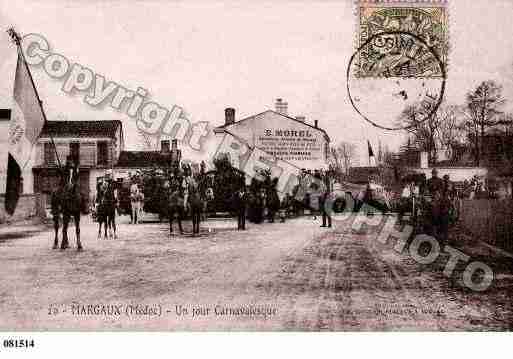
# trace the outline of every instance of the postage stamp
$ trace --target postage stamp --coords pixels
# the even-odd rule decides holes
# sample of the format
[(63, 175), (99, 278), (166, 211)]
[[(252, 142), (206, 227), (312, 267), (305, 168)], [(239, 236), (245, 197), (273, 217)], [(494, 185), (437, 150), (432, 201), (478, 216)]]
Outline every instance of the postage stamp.
[(355, 75), (359, 77), (402, 77), (439, 78), (444, 76), (444, 68), (447, 61), (449, 48), (448, 35), (448, 3), (444, 0), (402, 0), (390, 1), (368, 0), (358, 0), (357, 5), (358, 26), (357, 35), (357, 63)]

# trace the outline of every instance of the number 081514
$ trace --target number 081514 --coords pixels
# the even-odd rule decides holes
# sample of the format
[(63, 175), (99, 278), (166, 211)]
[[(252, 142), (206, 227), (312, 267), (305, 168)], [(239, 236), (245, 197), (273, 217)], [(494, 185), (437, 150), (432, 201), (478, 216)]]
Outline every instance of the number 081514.
[(33, 339), (4, 339), (3, 342), (3, 347), (6, 348), (31, 348), (35, 346), (34, 341)]

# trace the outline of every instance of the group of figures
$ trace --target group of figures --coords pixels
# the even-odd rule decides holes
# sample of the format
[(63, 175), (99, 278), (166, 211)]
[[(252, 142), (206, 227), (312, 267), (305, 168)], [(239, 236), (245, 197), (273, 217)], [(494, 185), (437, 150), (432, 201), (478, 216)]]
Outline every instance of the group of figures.
[(158, 213), (161, 219), (168, 218), (170, 234), (173, 234), (173, 223), (176, 217), (180, 234), (184, 233), (182, 222), (188, 214), (192, 221), (192, 234), (197, 236), (200, 232), (200, 225), (203, 215), (206, 211), (208, 202), (213, 200), (213, 192), (212, 188), (208, 187), (208, 182), (205, 173), (204, 164), (202, 164), (201, 169), (199, 173), (193, 174), (190, 166), (183, 165), (181, 169), (177, 166), (172, 168), (171, 170), (159, 177), (157, 182), (153, 177), (152, 193), (151, 196), (159, 206)]
[(398, 209), (400, 220), (405, 212), (410, 212), (413, 223), (417, 231), (431, 235), (437, 238), (441, 243), (447, 243), (449, 226), (457, 221), (459, 217), (461, 206), (461, 194), (457, 189), (454, 183), (450, 181), (449, 175), (444, 175), (442, 179), (438, 175), (437, 169), (433, 169), (431, 178), (427, 180), (420, 177), (416, 180), (409, 182), (403, 191), (401, 198), (401, 205)]
[(236, 214), (238, 223), (238, 230), (246, 230), (246, 214), (249, 221), (256, 224), (264, 223), (265, 219), (272, 224), (279, 213), (282, 223), (285, 219), (281, 212), (285, 205), (280, 199), (275, 188), (275, 184), (270, 186), (264, 186), (253, 180), (248, 189), (245, 184), (241, 183), (239, 190), (235, 192), (230, 200), (232, 211)]
[[(59, 247), (58, 241), (60, 224), (62, 218), (62, 239), (60, 248), (65, 249), (69, 247), (68, 232), (68, 228), (72, 218), (75, 226), (77, 246), (78, 252), (83, 249), (80, 238), (80, 224), (82, 205), (82, 197), (80, 192), (79, 167), (78, 163), (72, 156), (68, 156), (64, 167), (59, 167), (59, 184), (55, 190), (51, 193), (51, 211), (54, 227), (54, 249)], [(104, 178), (97, 183), (96, 214), (97, 220), (99, 224), (98, 237), (101, 238), (101, 230), (103, 224), (104, 232), (104, 238), (117, 238), (116, 225), (117, 191), (113, 182), (112, 175), (109, 171)]]
[[(345, 202), (341, 204), (339, 200), (330, 201), (331, 206), (327, 206), (327, 202), (333, 195), (334, 170), (331, 165), (327, 170), (322, 169), (308, 170), (302, 169), (299, 176), (299, 185), (295, 188), (291, 197), (292, 202), (297, 198), (301, 199), (299, 207), (301, 211), (307, 210), (314, 213), (319, 212), (322, 217), (322, 222), (321, 227), (332, 228), (332, 212), (336, 212), (344, 209), (339, 206), (345, 207)], [(296, 211), (298, 207), (296, 204)]]

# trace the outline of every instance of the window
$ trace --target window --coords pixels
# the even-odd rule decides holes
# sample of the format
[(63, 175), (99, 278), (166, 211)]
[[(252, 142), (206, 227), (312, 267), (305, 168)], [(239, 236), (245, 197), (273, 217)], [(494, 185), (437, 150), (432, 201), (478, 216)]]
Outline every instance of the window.
[(44, 164), (47, 165), (55, 165), (56, 162), (55, 157), (55, 150), (52, 144), (50, 143), (44, 143)]
[(70, 142), (70, 154), (73, 159), (78, 163), (80, 158), (80, 143), (76, 142), (72, 142), (71, 144)]
[(97, 165), (102, 166), (104, 166), (108, 165), (108, 144), (106, 141), (102, 141), (97, 143)]

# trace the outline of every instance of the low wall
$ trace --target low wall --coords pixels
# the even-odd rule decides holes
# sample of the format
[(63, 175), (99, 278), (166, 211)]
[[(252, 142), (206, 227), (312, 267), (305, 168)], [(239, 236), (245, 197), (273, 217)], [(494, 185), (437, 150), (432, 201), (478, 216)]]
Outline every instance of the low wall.
[(0, 223), (4, 223), (8, 220), (9, 221), (17, 221), (32, 218), (38, 216), (43, 216), (44, 212), (43, 208), (43, 204), (41, 196), (37, 194), (24, 194), (20, 196), (15, 212), (13, 216), (9, 216), (5, 211), (5, 194), (0, 194)]
[(489, 171), (485, 168), (479, 167), (435, 167), (433, 168), (416, 168), (412, 170), (417, 173), (425, 174), (427, 178), (431, 178), (433, 169), (436, 168), (438, 172), (438, 177), (441, 178), (446, 174), (450, 176), (450, 181), (458, 181), (471, 180), (473, 176), (477, 176), (481, 178), (486, 177)]
[(460, 219), (462, 227), (469, 232), (475, 238), (509, 251), (513, 251), (513, 201), (510, 199), (500, 200), (479, 199), (475, 200), (463, 200), (462, 211)]

